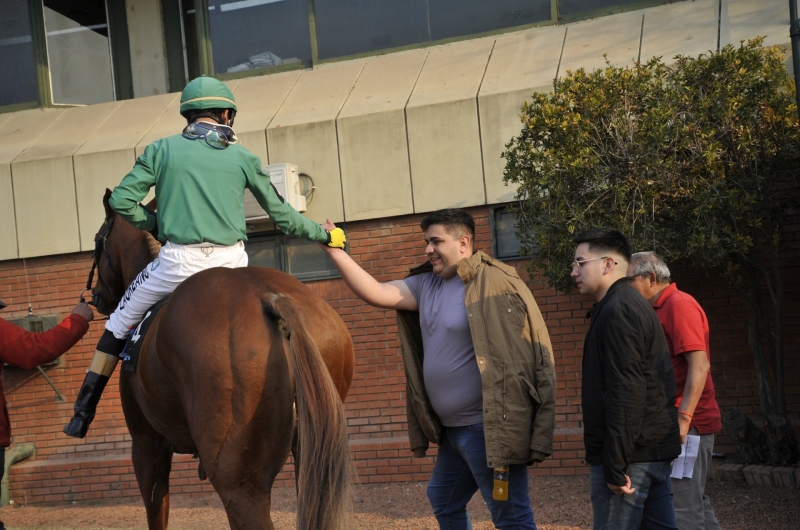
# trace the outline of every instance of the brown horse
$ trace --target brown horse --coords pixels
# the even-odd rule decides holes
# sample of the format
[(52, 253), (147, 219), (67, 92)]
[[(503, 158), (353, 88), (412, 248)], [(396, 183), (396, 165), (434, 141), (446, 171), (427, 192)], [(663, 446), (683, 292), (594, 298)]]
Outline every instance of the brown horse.
[[(132, 441), (132, 460), (151, 530), (167, 529), (169, 505), (169, 477), (173, 452), (199, 455), (201, 477), (204, 471), (222, 500), (232, 529), (274, 529), (270, 516), (271, 488), (291, 451), (295, 457), (298, 496), (297, 527), (304, 530), (336, 530), (345, 528), (352, 468), (350, 459), (343, 402), (351, 384), (354, 361), (353, 343), (344, 322), (324, 300), (291, 276), (279, 271), (256, 267), (234, 269), (214, 268), (199, 273), (182, 282), (156, 317), (143, 340), (136, 371), (120, 370), (120, 388), (123, 410)], [(103, 200), (107, 219), (97, 237), (97, 282), (92, 295), (100, 311), (107, 313), (138, 274), (158, 255), (158, 243), (147, 233), (134, 228), (110, 210), (108, 189)]]

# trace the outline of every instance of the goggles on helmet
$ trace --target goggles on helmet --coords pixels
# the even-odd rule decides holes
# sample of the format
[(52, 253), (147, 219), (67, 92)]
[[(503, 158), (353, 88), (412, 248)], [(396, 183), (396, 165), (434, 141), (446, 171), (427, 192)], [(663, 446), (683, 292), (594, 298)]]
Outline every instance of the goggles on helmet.
[(224, 125), (214, 124), (206, 122), (195, 122), (186, 126), (182, 134), (185, 138), (192, 140), (204, 139), (209, 146), (216, 149), (226, 149), (229, 145), (237, 143), (238, 139), (232, 128)]

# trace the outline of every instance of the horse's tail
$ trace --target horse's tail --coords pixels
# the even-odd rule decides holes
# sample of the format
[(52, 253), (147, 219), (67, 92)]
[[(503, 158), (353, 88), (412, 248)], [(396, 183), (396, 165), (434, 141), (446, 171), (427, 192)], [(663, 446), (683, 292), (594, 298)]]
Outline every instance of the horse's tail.
[(302, 316), (297, 312), (290, 299), (281, 295), (272, 295), (264, 298), (264, 311), (276, 321), (289, 342), (296, 387), (297, 435), (299, 450), (296, 478), (298, 499), (297, 512), (297, 528), (301, 530), (346, 530), (351, 499), (353, 470), (348, 443), (346, 418), (343, 404), (315, 343), (308, 332)]

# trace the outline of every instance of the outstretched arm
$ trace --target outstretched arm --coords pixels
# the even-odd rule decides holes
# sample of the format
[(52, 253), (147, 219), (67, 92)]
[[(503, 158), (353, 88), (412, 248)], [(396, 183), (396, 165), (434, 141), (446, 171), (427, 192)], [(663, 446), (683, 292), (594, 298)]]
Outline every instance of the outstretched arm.
[(404, 280), (396, 280), (383, 283), (379, 282), (362, 268), (343, 250), (320, 245), (329, 255), (348, 286), (357, 296), (369, 304), (378, 307), (389, 309), (414, 311), (418, 309), (417, 302)]
[[(398, 280), (382, 283), (376, 280), (350, 257), (344, 250), (320, 245), (328, 254), (339, 271), (348, 287), (360, 298), (369, 304), (378, 307), (389, 309), (414, 311), (418, 309), (417, 301), (404, 281)], [(331, 230), (335, 227), (329, 218), (327, 223), (321, 226), (327, 230)]]

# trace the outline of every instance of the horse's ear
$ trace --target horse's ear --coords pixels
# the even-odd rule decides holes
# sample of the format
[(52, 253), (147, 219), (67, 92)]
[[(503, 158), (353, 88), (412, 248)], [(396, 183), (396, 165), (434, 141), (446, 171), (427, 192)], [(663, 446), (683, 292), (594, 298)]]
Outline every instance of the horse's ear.
[(105, 212), (106, 220), (114, 216), (114, 212), (109, 203), (110, 197), (112, 193), (110, 189), (106, 188), (105, 195), (104, 193), (103, 201)]
[(157, 198), (155, 197), (145, 206), (148, 208), (153, 211), (157, 211)]

